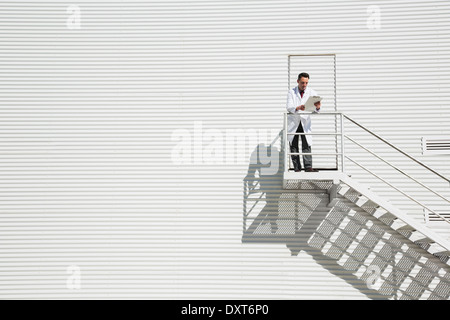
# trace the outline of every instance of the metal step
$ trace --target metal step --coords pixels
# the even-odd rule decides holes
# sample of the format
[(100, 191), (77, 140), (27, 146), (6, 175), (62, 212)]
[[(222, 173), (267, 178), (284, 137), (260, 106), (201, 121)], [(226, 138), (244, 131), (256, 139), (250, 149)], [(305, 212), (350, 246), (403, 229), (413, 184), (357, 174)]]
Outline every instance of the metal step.
[(379, 220), (385, 223), (386, 225), (390, 226), (398, 219), (397, 216), (394, 215), (389, 212), (386, 212), (386, 213), (378, 217), (378, 221)]
[(380, 207), (378, 207), (372, 214), (374, 217), (378, 219), (380, 217), (388, 213), (384, 208)]
[[(446, 250), (444, 251), (438, 251), (431, 253), (445, 263), (449, 262), (450, 258), (450, 251)], [(429, 248), (429, 251), (432, 251), (432, 249), (430, 250)], [(430, 247), (431, 249), (431, 246)]]
[(400, 233), (405, 232), (403, 233), (412, 232), (416, 230), (411, 226), (399, 219), (395, 219), (392, 223), (390, 227)]
[(338, 191), (337, 193), (342, 196), (346, 195), (345, 194), (350, 188), (349, 186), (344, 184), (340, 184), (339, 187)]
[(360, 195), (356, 200), (354, 203), (358, 206), (362, 208), (362, 206), (368, 202), (369, 200), (368, 198), (362, 195)]

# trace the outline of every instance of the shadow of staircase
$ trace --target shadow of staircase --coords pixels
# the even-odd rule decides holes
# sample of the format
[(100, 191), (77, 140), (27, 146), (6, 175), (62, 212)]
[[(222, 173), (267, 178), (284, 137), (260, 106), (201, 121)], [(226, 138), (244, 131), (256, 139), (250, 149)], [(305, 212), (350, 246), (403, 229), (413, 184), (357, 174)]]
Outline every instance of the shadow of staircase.
[[(367, 212), (368, 208), (363, 208), (344, 195), (338, 194), (332, 207), (328, 207), (330, 200), (329, 193), (332, 183), (303, 181), (296, 189), (287, 190), (282, 187), (279, 175), (263, 175), (259, 164), (254, 164), (249, 169), (247, 176), (244, 180), (245, 189), (244, 196), (244, 226), (242, 243), (272, 243), (285, 244), (292, 256), (297, 256), (302, 250), (312, 257), (315, 261), (334, 275), (341, 278), (371, 299), (428, 299), (447, 300), (450, 296), (450, 267), (425, 250), (421, 245), (410, 240), (398, 230), (393, 229), (380, 219)], [(365, 202), (365, 207), (371, 203)]]

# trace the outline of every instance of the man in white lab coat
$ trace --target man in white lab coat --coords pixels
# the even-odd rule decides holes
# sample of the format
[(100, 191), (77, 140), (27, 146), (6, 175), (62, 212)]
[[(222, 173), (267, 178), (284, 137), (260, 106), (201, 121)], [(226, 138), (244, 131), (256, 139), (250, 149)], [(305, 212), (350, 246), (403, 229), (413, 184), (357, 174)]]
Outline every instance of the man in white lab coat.
[[(309, 78), (309, 74), (305, 73), (300, 73), (297, 80), (298, 86), (292, 89), (288, 92), (286, 109), (290, 113), (300, 115), (288, 115), (287, 129), (288, 133), (311, 133), (311, 118), (308, 112), (305, 112), (305, 104), (309, 97), (318, 95), (316, 91), (308, 87)], [(311, 153), (312, 137), (311, 135), (288, 135), (288, 139), (290, 144), (290, 149), (292, 153), (299, 153), (299, 140), (301, 141), (302, 147), (302, 153)], [(303, 155), (303, 161), (306, 172), (317, 172), (317, 170), (312, 168), (312, 155)], [(301, 169), (300, 157), (297, 155), (291, 155), (295, 171), (299, 172)], [(320, 101), (315, 103), (316, 112), (320, 111), (321, 104)]]

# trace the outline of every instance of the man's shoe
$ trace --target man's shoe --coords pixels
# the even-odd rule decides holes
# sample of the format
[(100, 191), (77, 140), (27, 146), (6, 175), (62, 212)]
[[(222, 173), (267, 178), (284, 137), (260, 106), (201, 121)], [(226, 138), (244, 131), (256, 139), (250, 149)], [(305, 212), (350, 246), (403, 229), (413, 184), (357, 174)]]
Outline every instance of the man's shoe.
[(295, 172), (301, 172), (301, 170), (299, 169), (295, 169)]
[(304, 171), (307, 172), (318, 172), (318, 170), (312, 168), (308, 168)]

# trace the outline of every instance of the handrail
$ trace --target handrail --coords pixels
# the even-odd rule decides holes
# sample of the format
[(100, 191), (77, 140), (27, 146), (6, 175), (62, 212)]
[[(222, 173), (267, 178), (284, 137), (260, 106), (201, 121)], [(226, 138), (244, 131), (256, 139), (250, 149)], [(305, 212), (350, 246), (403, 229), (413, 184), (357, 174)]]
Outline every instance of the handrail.
[(371, 174), (382, 181), (402, 194), (411, 200), (415, 202), (432, 213), (435, 214), (441, 218), (448, 223), (450, 223), (450, 220), (439, 214), (425, 205), (410, 196), (403, 191), (393, 185), (387, 181), (371, 171), (352, 159), (347, 156), (344, 157), (346, 158), (357, 165)]
[(373, 132), (357, 122), (349, 117), (347, 115), (343, 114), (344, 117), (356, 125), (364, 130), (390, 146), (396, 150), (412, 160), (428, 170), (432, 172), (440, 177), (450, 183), (450, 179), (437, 172), (431, 168), (420, 161), (416, 159), (412, 156), (403, 151), (397, 147), (393, 145)]
[(369, 129), (362, 125), (345, 114), (341, 112), (319, 112), (321, 113), (314, 112), (292, 113), (286, 111), (285, 114), (300, 116), (305, 114), (310, 115), (318, 115), (322, 114), (333, 115), (340, 115), (367, 132), (396, 150), (402, 154), (420, 165), (428, 170), (432, 172), (449, 183), (450, 183), (450, 179), (436, 171), (407, 153), (397, 147), (378, 135), (373, 132)]
[[(428, 190), (444, 200), (449, 203), (450, 203), (450, 199), (449, 199), (433, 190), (421, 182), (409, 175), (405, 172), (389, 162), (370, 150), (366, 148), (359, 143), (357, 142), (353, 139), (347, 136), (345, 136), (346, 138), (360, 147), (373, 155), (393, 168), (401, 173)], [(351, 160), (350, 158), (351, 162), (355, 162)]]

